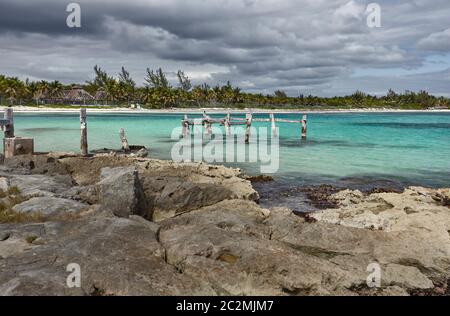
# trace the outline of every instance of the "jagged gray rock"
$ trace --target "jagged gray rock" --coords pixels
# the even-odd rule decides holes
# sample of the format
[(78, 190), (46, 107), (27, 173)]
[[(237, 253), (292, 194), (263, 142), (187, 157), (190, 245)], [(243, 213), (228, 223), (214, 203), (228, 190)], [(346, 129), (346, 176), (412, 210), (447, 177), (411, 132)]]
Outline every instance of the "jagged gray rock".
[(115, 215), (121, 217), (127, 217), (131, 215), (141, 215), (148, 218), (152, 218), (152, 215), (148, 208), (142, 186), (137, 171), (135, 167), (122, 167), (112, 168), (106, 167), (101, 170), (101, 180), (99, 183), (101, 198), (101, 202), (104, 209), (110, 211)]

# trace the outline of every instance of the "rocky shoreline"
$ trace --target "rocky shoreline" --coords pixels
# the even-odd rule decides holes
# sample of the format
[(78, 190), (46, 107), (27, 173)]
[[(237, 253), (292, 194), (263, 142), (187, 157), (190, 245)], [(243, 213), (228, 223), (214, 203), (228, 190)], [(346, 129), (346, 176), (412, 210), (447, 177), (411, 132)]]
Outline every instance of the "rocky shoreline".
[[(448, 295), (450, 272), (450, 189), (433, 190), (413, 186), (400, 193), (379, 191), (366, 193), (348, 190), (337, 192), (325, 187), (307, 194), (313, 195), (323, 210), (301, 216), (286, 208), (265, 209), (258, 205), (259, 196), (250, 181), (271, 181), (264, 177), (251, 179), (235, 169), (198, 163), (181, 164), (144, 158), (107, 155), (85, 158), (63, 153), (52, 153), (6, 159), (0, 169), (0, 295)], [(81, 269), (81, 288), (69, 288), (66, 283), (67, 265), (77, 263)], [(381, 267), (381, 287), (367, 287), (368, 266), (375, 263)]]

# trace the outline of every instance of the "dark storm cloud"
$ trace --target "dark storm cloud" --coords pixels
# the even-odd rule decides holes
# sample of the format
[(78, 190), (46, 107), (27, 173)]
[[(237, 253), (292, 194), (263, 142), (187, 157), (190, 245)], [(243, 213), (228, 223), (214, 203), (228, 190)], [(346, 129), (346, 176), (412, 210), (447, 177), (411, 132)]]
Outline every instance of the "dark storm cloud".
[[(230, 80), (250, 91), (261, 91), (281, 88), (296, 94), (300, 90), (317, 92), (334, 91), (341, 94), (354, 91), (351, 85), (359, 80), (351, 76), (354, 70), (387, 69), (415, 69), (426, 66), (428, 58), (438, 55), (448, 59), (450, 67), (450, 22), (450, 4), (449, 0), (378, 1), (382, 8), (382, 29), (367, 28), (365, 8), (370, 1), (356, 0), (211, 0), (207, 1), (199, 0), (132, 0), (126, 1), (108, 0), (78, 0), (82, 10), (82, 26), (79, 30), (66, 27), (66, 6), (70, 1), (53, 0), (33, 1), (1, 0), (0, 5), (0, 72), (39, 79), (57, 79), (83, 82), (91, 73), (92, 65), (99, 64), (109, 71), (117, 72), (123, 64), (138, 78), (142, 78), (146, 67), (155, 68), (161, 66), (168, 70), (171, 76), (181, 67), (197, 82)], [(385, 85), (395, 85), (398, 78), (383, 76), (383, 85), (376, 77), (367, 72), (361, 78), (372, 91), (383, 89)], [(427, 82), (441, 92), (445, 79), (437, 78)], [(404, 80), (415, 88), (421, 80), (419, 74)], [(440, 72), (423, 70), (425, 79)]]

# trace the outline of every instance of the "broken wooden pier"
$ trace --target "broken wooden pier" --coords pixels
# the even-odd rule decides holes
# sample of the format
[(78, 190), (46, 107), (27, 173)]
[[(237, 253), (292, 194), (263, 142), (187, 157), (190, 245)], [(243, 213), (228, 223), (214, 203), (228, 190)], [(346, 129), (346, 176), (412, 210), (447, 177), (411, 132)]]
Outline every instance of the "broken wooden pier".
[(241, 125), (245, 126), (245, 142), (249, 143), (250, 140), (251, 126), (253, 122), (267, 122), (271, 123), (271, 127), (272, 135), (276, 137), (277, 129), (276, 123), (292, 123), (299, 124), (300, 128), (300, 135), (301, 139), (307, 139), (307, 115), (302, 115), (302, 118), (298, 120), (291, 120), (278, 118), (272, 113), (269, 114), (269, 118), (254, 118), (252, 113), (246, 113), (245, 118), (239, 117), (233, 117), (228, 112), (224, 118), (212, 118), (203, 111), (203, 117), (191, 119), (186, 114), (181, 122), (182, 128), (182, 137), (187, 137), (190, 131), (190, 127), (198, 126), (199, 125), (204, 127), (205, 134), (208, 135), (212, 134), (212, 124), (218, 124), (225, 127), (225, 135), (230, 135), (230, 126)]

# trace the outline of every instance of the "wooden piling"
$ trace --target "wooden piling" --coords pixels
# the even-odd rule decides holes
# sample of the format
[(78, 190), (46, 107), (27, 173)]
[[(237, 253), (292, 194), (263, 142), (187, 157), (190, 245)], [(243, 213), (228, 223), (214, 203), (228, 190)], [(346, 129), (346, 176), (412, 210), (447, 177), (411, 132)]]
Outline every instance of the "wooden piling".
[(122, 127), (119, 131), (119, 135), (122, 146), (122, 150), (126, 151), (126, 152), (130, 151), (130, 147), (128, 143), (128, 141), (125, 134), (125, 131)]
[(302, 139), (306, 139), (307, 137), (307, 115), (303, 115), (303, 117), (301, 123), (301, 137)]
[(272, 136), (276, 136), (277, 134), (276, 127), (276, 123), (275, 118), (273, 113), (270, 114), (271, 128), (272, 132)]
[(189, 135), (189, 125), (190, 127), (188, 117), (186, 114), (184, 117), (184, 120), (182, 122), (182, 137), (185, 138)]
[(13, 109), (11, 108), (6, 108), (4, 112), (4, 119), (9, 121), (9, 123), (5, 125), (4, 130), (4, 137), (7, 138), (11, 138), (15, 137), (14, 132), (14, 126), (13, 113)]
[(250, 135), (252, 119), (252, 115), (251, 113), (247, 113), (246, 116), (246, 124), (245, 139), (245, 143), (248, 144), (249, 144), (250, 140)]
[(225, 133), (227, 136), (230, 135), (231, 131), (230, 126), (231, 128), (231, 117), (230, 113), (227, 113), (227, 115), (224, 122), (225, 129)]
[(83, 156), (87, 156), (88, 154), (88, 150), (87, 131), (87, 116), (86, 109), (80, 109), (80, 128), (81, 136), (80, 143), (81, 155)]

